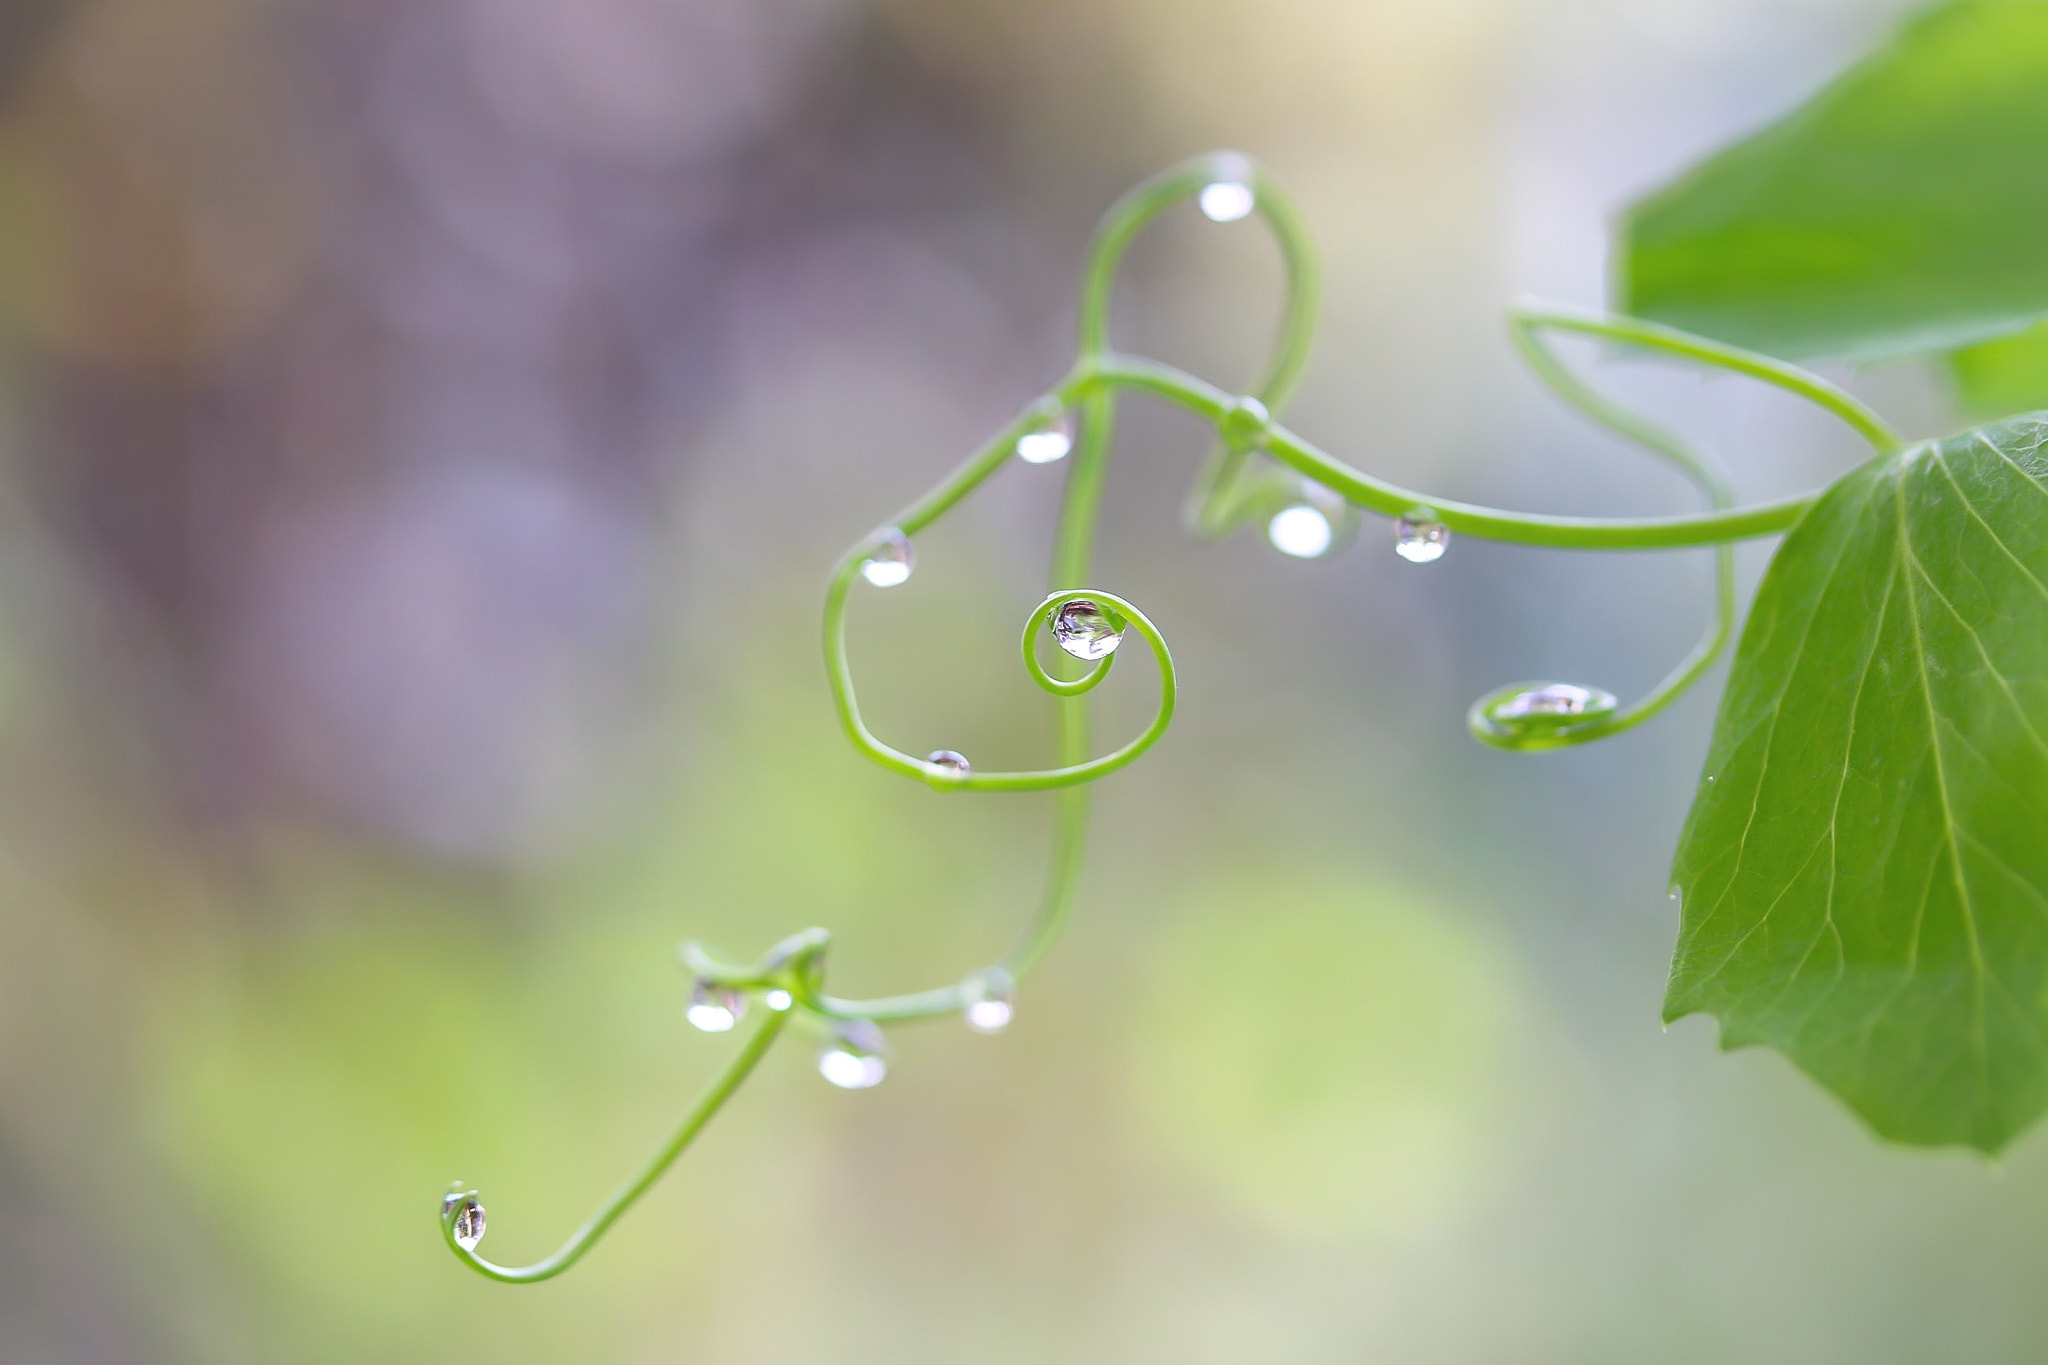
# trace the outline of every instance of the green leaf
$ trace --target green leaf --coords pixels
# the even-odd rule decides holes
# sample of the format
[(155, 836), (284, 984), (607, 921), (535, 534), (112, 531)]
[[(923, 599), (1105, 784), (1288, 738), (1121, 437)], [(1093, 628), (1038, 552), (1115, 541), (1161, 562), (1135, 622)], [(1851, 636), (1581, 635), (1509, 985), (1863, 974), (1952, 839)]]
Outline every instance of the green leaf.
[(1952, 352), (1948, 360), (1960, 407), (1975, 419), (2048, 408), (2048, 323), (2019, 333)]
[(2048, 311), (2048, 3), (2038, 0), (1964, 0), (1920, 17), (1888, 45), (1776, 124), (1714, 157), (1628, 212), (1617, 260), (1622, 310), (1783, 357), (1841, 356), (1868, 362), (1936, 353), (2021, 330)]
[(1685, 898), (1666, 1019), (1705, 1009), (1720, 1019), (1723, 1046), (1770, 1044), (1843, 1098), (1883, 1134), (1905, 1142), (1999, 1148), (2048, 1107), (2048, 430), (2048, 414), (2036, 414), (1878, 458), (1835, 484), (1789, 535), (1770, 568), (1739, 647), (1700, 790), (1683, 835), (1674, 874)]

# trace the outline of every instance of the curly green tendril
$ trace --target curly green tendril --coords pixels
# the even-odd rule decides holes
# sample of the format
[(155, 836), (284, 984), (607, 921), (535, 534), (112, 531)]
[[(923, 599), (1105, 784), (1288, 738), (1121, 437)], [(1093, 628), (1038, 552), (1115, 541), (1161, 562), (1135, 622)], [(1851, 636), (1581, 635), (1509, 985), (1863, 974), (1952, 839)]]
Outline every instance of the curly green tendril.
[[(1475, 737), (1497, 748), (1532, 751), (1572, 746), (1624, 731), (1660, 712), (1704, 674), (1732, 637), (1736, 614), (1732, 544), (1789, 530), (1818, 495), (1738, 507), (1719, 467), (1680, 437), (1592, 388), (1560, 360), (1546, 340), (1557, 334), (1585, 337), (1774, 384), (1835, 414), (1883, 453), (1899, 448), (1901, 438), (1865, 405), (1823, 379), (1770, 358), (1636, 319), (1531, 304), (1510, 311), (1510, 338), (1539, 378), (1587, 417), (1667, 461), (1702, 493), (1709, 509), (1692, 515), (1614, 519), (1532, 515), (1479, 506), (1405, 489), (1344, 463), (1274, 419), (1307, 363), (1319, 295), (1316, 257), (1295, 207), (1254, 161), (1226, 151), (1193, 158), (1142, 183), (1113, 204), (1095, 233), (1080, 287), (1077, 357), (1070, 371), (935, 486), (848, 550), (829, 578), (822, 619), (826, 673), (841, 726), (854, 747), (880, 766), (943, 791), (1053, 791), (1058, 806), (1048, 871), (1037, 910), (999, 962), (939, 988), (881, 999), (847, 1000), (825, 991), (826, 931), (812, 928), (783, 941), (754, 963), (733, 963), (692, 942), (680, 954), (693, 982), (689, 1019), (710, 1032), (731, 1030), (757, 1001), (765, 1016), (666, 1141), (556, 1253), (525, 1267), (498, 1266), (476, 1254), (486, 1220), (478, 1192), (459, 1183), (441, 1201), (442, 1234), (455, 1255), (484, 1276), (518, 1284), (548, 1279), (573, 1266), (668, 1169), (791, 1025), (818, 1040), (825, 1078), (854, 1089), (885, 1075), (889, 1053), (879, 1025), (955, 1013), (988, 1033), (1009, 1022), (1016, 988), (1056, 940), (1075, 899), (1089, 819), (1089, 784), (1134, 762), (1163, 736), (1175, 712), (1176, 670), (1163, 634), (1135, 603), (1088, 581), (1119, 396), (1129, 390), (1169, 401), (1209, 423), (1217, 438), (1186, 504), (1191, 533), (1212, 540), (1266, 520), (1277, 544), (1293, 553), (1326, 554), (1356, 533), (1363, 512), (1394, 518), (1407, 558), (1434, 558), (1453, 534), (1578, 550), (1714, 549), (1715, 613), (1699, 643), (1645, 696), (1626, 707), (1602, 689), (1552, 682), (1511, 683), (1475, 701), (1467, 720)], [(876, 738), (861, 716), (846, 650), (846, 615), (856, 587), (900, 584), (914, 569), (914, 539), (1014, 459), (1069, 466), (1051, 556), (1052, 592), (1025, 616), (1021, 654), (1028, 677), (1051, 696), (1056, 724), (1051, 764), (1023, 772), (978, 772), (964, 755), (943, 750), (919, 759)], [(1256, 215), (1275, 237), (1286, 268), (1286, 305), (1275, 346), (1249, 394), (1233, 394), (1164, 363), (1118, 352), (1109, 341), (1110, 305), (1117, 273), (1129, 245), (1154, 218), (1192, 199), (1217, 222)], [(1153, 654), (1160, 692), (1152, 721), (1119, 747), (1095, 753), (1087, 695), (1108, 678), (1119, 647), (1133, 630)], [(1305, 549), (1282, 543), (1280, 519), (1306, 509), (1321, 519)], [(1039, 654), (1047, 636), (1058, 646), (1050, 670)]]

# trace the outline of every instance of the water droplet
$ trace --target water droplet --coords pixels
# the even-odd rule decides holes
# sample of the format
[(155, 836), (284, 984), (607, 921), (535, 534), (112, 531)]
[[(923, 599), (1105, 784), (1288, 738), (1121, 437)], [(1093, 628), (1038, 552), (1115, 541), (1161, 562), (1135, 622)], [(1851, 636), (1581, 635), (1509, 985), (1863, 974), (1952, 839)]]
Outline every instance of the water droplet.
[(1514, 684), (1482, 700), (1480, 704), (1483, 715), (1496, 732), (1523, 737), (1532, 737), (1609, 716), (1619, 707), (1614, 695), (1601, 689), (1560, 682)]
[(1567, 683), (1542, 681), (1509, 684), (1475, 701), (1469, 718), (1475, 735), (1483, 741), (1507, 748), (1553, 748), (1581, 741), (1603, 731), (1598, 728), (1620, 708), (1616, 696), (1602, 689)]
[(1519, 692), (1497, 704), (1493, 709), (1495, 719), (1507, 721), (1547, 718), (1563, 719), (1579, 717), (1599, 708), (1599, 701), (1605, 694), (1577, 685), (1565, 683), (1549, 683)]
[(1394, 523), (1396, 553), (1409, 562), (1420, 564), (1433, 562), (1444, 555), (1450, 539), (1450, 531), (1443, 523), (1427, 518), (1426, 513), (1400, 517)]
[(1018, 458), (1029, 464), (1046, 464), (1056, 462), (1068, 455), (1073, 447), (1074, 426), (1070, 414), (1062, 411), (1019, 438), (1015, 447)]
[(789, 991), (779, 988), (772, 988), (763, 994), (764, 1003), (770, 1010), (779, 1013), (788, 1011), (793, 1003), (793, 997)]
[(886, 1076), (888, 1068), (887, 1046), (879, 1027), (866, 1020), (850, 1020), (835, 1025), (833, 1040), (820, 1050), (818, 1064), (821, 1075), (831, 1084), (844, 1089), (863, 1089), (878, 1085)]
[(1674, 882), (1669, 888), (1668, 899), (1674, 902), (1680, 901), (1681, 896), (1681, 889), (1678, 883)]
[(483, 1205), (473, 1197), (462, 1198), (459, 1209), (455, 1213), (452, 1226), (454, 1240), (464, 1251), (473, 1251), (484, 1236), (486, 1225), (486, 1213)]
[(972, 770), (970, 761), (960, 752), (948, 750), (937, 750), (927, 756), (926, 763), (946, 774), (961, 777), (969, 776)]
[(1216, 180), (1205, 186), (1198, 194), (1198, 207), (1204, 216), (1215, 222), (1225, 223), (1242, 219), (1251, 213), (1256, 206), (1256, 195), (1251, 186), (1236, 179)]
[(1015, 986), (1009, 974), (999, 969), (991, 969), (976, 977), (968, 986), (969, 1000), (962, 1014), (969, 1027), (980, 1033), (991, 1034), (1004, 1030), (1014, 1018)]
[(732, 1030), (744, 1015), (748, 998), (743, 992), (700, 979), (694, 984), (691, 1002), (686, 1010), (686, 1018), (691, 1025), (705, 1032), (718, 1033)]
[(1290, 556), (1307, 559), (1320, 557), (1330, 549), (1334, 539), (1334, 530), (1328, 517), (1316, 508), (1303, 503), (1285, 508), (1273, 516), (1268, 527), (1269, 540), (1276, 549)]
[(900, 585), (910, 577), (915, 565), (915, 554), (911, 542), (899, 529), (888, 528), (861, 566), (861, 574), (873, 586), (885, 588)]
[(1075, 599), (1062, 604), (1049, 617), (1050, 630), (1061, 648), (1076, 659), (1097, 660), (1115, 652), (1121, 643), (1122, 633), (1099, 604), (1087, 599)]

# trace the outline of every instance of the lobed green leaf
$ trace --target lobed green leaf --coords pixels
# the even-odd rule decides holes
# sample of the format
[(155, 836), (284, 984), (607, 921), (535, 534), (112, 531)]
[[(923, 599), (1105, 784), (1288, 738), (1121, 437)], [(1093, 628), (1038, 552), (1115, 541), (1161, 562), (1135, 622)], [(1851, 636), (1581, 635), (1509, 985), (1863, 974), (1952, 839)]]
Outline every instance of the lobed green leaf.
[(1705, 1010), (1719, 1018), (1723, 1046), (1770, 1044), (1844, 1099), (1886, 1137), (1996, 1151), (2048, 1107), (2048, 414), (2034, 414), (1880, 457), (1837, 482), (1790, 533), (1767, 574), (1738, 649), (1702, 783), (1682, 837), (1674, 874), (1685, 901), (1665, 1017)]

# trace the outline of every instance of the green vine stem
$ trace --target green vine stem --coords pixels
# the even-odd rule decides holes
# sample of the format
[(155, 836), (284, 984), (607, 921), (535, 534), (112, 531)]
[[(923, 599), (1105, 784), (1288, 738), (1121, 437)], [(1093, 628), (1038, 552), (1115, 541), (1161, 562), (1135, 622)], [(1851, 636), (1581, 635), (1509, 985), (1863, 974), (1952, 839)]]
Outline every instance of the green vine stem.
[[(870, 1086), (886, 1074), (889, 1054), (878, 1025), (956, 1013), (987, 1033), (1009, 1023), (1016, 988), (1054, 943), (1075, 902), (1088, 830), (1090, 784), (1132, 763), (1163, 736), (1174, 714), (1178, 680), (1164, 635), (1135, 603), (1088, 584), (1119, 396), (1128, 390), (1164, 399), (1207, 422), (1217, 438), (1187, 504), (1191, 531), (1206, 539), (1228, 534), (1260, 516), (1272, 516), (1275, 541), (1291, 553), (1326, 554), (1350, 533), (1361, 511), (1387, 516), (1420, 546), (1408, 558), (1435, 558), (1452, 534), (1580, 550), (1716, 549), (1716, 611), (1702, 640), (1644, 698), (1623, 708), (1607, 693), (1566, 684), (1516, 684), (1481, 697), (1468, 719), (1477, 738), (1499, 747), (1535, 751), (1602, 738), (1648, 720), (1695, 682), (1725, 647), (1736, 621), (1732, 544), (1789, 530), (1818, 495), (1738, 507), (1719, 469), (1681, 438), (1591, 388), (1546, 346), (1547, 333), (1587, 337), (1768, 382), (1835, 414), (1882, 452), (1897, 449), (1901, 440), (1879, 416), (1828, 381), (1770, 358), (1636, 319), (1528, 305), (1510, 314), (1510, 336), (1537, 375), (1578, 411), (1671, 463), (1707, 497), (1711, 509), (1690, 515), (1607, 519), (1525, 514), (1435, 497), (1383, 481), (1332, 456), (1272, 417), (1300, 378), (1313, 336), (1319, 278), (1314, 254), (1298, 211), (1261, 168), (1242, 155), (1225, 151), (1191, 159), (1144, 182), (1115, 203), (1096, 232), (1082, 276), (1074, 367), (940, 482), (846, 552), (828, 579), (822, 622), (827, 679), (842, 728), (855, 749), (880, 766), (943, 791), (1051, 791), (1058, 803), (1049, 866), (1036, 912), (999, 962), (938, 989), (878, 999), (846, 1000), (825, 991), (826, 931), (811, 928), (784, 941), (754, 964), (735, 964), (692, 942), (681, 957), (694, 982), (689, 1019), (710, 1032), (731, 1030), (756, 1000), (767, 1016), (661, 1147), (554, 1255), (521, 1269), (496, 1265), (475, 1254), (485, 1217), (478, 1191), (458, 1185), (441, 1201), (442, 1234), (453, 1252), (478, 1273), (513, 1284), (548, 1279), (572, 1266), (664, 1174), (791, 1024), (821, 1040), (820, 1071), (840, 1086)], [(1013, 461), (1069, 464), (1052, 552), (1051, 593), (1026, 616), (1021, 652), (1028, 676), (1053, 699), (1055, 727), (1053, 765), (1021, 772), (976, 772), (965, 755), (943, 750), (919, 759), (876, 738), (860, 714), (846, 643), (846, 619), (857, 585), (894, 586), (914, 571), (914, 538)], [(1147, 224), (1193, 198), (1217, 222), (1257, 215), (1278, 242), (1286, 270), (1286, 304), (1277, 340), (1251, 394), (1234, 395), (1164, 363), (1115, 351), (1109, 337), (1110, 304), (1125, 252)], [(1160, 696), (1151, 722), (1120, 748), (1094, 755), (1088, 693), (1108, 679), (1119, 646), (1135, 631), (1155, 660)], [(1300, 508), (1323, 519), (1325, 532), (1301, 550), (1281, 543), (1278, 517)], [(1040, 662), (1044, 634), (1063, 649), (1058, 673)], [(1077, 674), (1066, 654), (1093, 665)]]
[(694, 1104), (674, 1134), (558, 1251), (537, 1263), (517, 1268), (498, 1265), (477, 1255), (473, 1248), (484, 1232), (484, 1211), (476, 1190), (463, 1188), (460, 1181), (442, 1200), (441, 1218), (443, 1237), (456, 1256), (482, 1275), (506, 1283), (532, 1283), (552, 1278), (572, 1267), (637, 1200), (656, 1184), (767, 1053), (786, 1022), (786, 1014), (771, 1012)]

